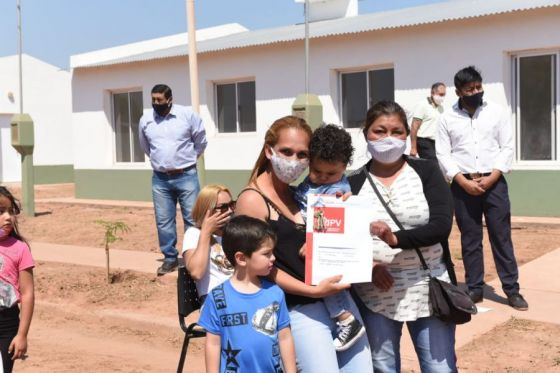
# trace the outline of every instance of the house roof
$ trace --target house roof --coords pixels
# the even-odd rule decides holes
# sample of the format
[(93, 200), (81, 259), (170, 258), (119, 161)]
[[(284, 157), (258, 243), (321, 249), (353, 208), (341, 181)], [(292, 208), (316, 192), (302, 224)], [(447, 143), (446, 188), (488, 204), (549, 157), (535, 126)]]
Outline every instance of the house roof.
[[(455, 0), (426, 5), (389, 11), (379, 12), (352, 17), (311, 23), (309, 27), (310, 38), (316, 38), (389, 29), (394, 29), (419, 25), (482, 17), (492, 15), (524, 11), (541, 8), (560, 6), (560, 0)], [(197, 50), (199, 54), (238, 48), (267, 45), (304, 39), (304, 24), (299, 24), (273, 28), (237, 32), (224, 36), (197, 41)], [(81, 68), (110, 65), (182, 56), (188, 56), (188, 46), (186, 42), (166, 48), (153, 48), (112, 58), (96, 58), (96, 51), (88, 53), (92, 57), (82, 61), (76, 61), (76, 56), (72, 56), (71, 61), (80, 63), (71, 63), (72, 68)], [(126, 46), (111, 49), (127, 48)]]

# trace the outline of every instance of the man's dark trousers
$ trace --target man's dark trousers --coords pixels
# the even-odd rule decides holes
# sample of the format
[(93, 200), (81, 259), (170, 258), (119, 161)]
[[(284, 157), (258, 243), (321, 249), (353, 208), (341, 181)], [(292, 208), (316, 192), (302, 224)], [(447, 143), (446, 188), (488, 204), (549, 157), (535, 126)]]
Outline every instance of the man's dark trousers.
[(435, 142), (434, 140), (427, 138), (418, 137), (417, 140), (417, 152), (419, 157), (425, 159), (433, 159), (433, 160), (437, 159), (436, 155)]
[(470, 195), (456, 183), (452, 183), (451, 187), (455, 205), (455, 215), (461, 235), (462, 254), (465, 271), (465, 279), (469, 290), (481, 293), (484, 282), (484, 269), (482, 245), (483, 234), (482, 219), (483, 213), (485, 218), (494, 260), (504, 293), (508, 296), (519, 292), (518, 275), (518, 270), (511, 237), (511, 222), (510, 203), (507, 184), (504, 177), (500, 176), (499, 180), (488, 190), (484, 194), (477, 196)]

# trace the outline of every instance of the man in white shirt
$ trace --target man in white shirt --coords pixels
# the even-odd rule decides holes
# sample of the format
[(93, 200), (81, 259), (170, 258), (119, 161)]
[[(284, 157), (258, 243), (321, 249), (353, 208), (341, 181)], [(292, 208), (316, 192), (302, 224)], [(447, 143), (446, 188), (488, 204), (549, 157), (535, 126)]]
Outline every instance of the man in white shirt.
[(481, 302), (483, 297), (484, 271), (482, 244), (483, 233), (482, 218), (484, 214), (496, 268), (504, 291), (507, 296), (509, 305), (518, 310), (528, 310), (528, 304), (519, 292), (518, 271), (511, 236), (511, 224), (510, 205), (507, 184), (503, 174), (509, 172), (513, 155), (512, 127), (510, 123), (508, 111), (499, 105), (483, 100), (482, 77), (475, 67), (470, 66), (461, 70), (455, 75), (454, 82), (459, 99), (452, 109), (441, 116), (436, 142), (437, 158), (446, 177), (452, 182), (451, 189), (454, 197), (456, 221), (461, 232), (462, 255), (465, 269), (465, 279), (471, 299), (475, 302)]
[(411, 144), (410, 155), (426, 159), (436, 159), (435, 141), (440, 117), (444, 109), (442, 105), (444, 101), (446, 93), (446, 87), (444, 83), (439, 82), (432, 84), (431, 91), (431, 95), (427, 97), (417, 104), (414, 110), (410, 136), (411, 140)]

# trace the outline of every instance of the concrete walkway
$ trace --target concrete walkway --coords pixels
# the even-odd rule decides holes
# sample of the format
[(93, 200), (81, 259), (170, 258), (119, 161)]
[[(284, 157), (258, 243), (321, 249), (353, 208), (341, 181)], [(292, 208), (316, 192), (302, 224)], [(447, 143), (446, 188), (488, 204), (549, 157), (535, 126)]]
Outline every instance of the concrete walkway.
[[(106, 264), (105, 251), (103, 248), (84, 247), (84, 246), (54, 244), (34, 241), (30, 244), (34, 260), (91, 266), (105, 268)], [(110, 249), (110, 267), (113, 269), (130, 270), (147, 273), (156, 274), (156, 270), (161, 264), (163, 258), (162, 254), (129, 250), (124, 250)], [(176, 271), (168, 275), (176, 276)]]
[[(560, 248), (559, 248), (519, 267), (520, 277), (519, 282), (521, 286), (520, 292), (529, 303), (529, 311), (517, 311), (510, 307), (502, 291), (499, 279), (492, 280), (485, 289), (483, 302), (478, 304), (479, 313), (473, 317), (471, 322), (457, 327), (456, 338), (456, 350), (486, 333), (495, 327), (507, 321), (512, 317), (529, 320), (560, 324), (560, 319), (558, 315), (560, 303), (560, 278), (556, 273), (560, 264)], [(417, 359), (409, 336), (403, 327), (402, 350), (402, 359), (418, 369)]]
[[(521, 292), (530, 304), (529, 310), (524, 312), (515, 310), (507, 305), (507, 301), (503, 296), (500, 283), (498, 279), (489, 283), (485, 290), (485, 297), (484, 302), (478, 304), (479, 312), (471, 322), (457, 327), (456, 340), (456, 350), (513, 317), (531, 320), (560, 324), (560, 319), (557, 314), (560, 303), (560, 278), (556, 273), (560, 264), (560, 247), (520, 267), (520, 276)], [(105, 268), (105, 254), (104, 249), (69, 245), (64, 245), (36, 242), (31, 242), (34, 260), (85, 265)], [(131, 270), (154, 274), (162, 257), (160, 253), (155, 253), (113, 249), (110, 253), (111, 257), (111, 265), (113, 269)], [(406, 329), (403, 327), (403, 333), (401, 353), (403, 361), (408, 366), (418, 368), (416, 356)], [(177, 276), (175, 272), (165, 276)]]

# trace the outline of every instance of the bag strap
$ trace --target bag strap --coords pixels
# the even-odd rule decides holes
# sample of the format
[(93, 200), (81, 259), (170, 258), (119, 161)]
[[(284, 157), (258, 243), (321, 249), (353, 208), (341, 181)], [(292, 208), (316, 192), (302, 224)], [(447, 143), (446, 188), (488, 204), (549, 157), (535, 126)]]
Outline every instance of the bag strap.
[[(372, 179), (370, 174), (365, 166), (363, 166), (362, 171), (365, 175), (381, 203), (387, 212), (399, 229), (404, 230), (405, 229), (388, 205), (384, 199), (381, 195), (377, 187)], [(420, 250), (416, 247), (414, 247), (414, 251), (415, 250), (419, 258), (422, 265), (423, 269), (429, 272), (430, 271)]]

